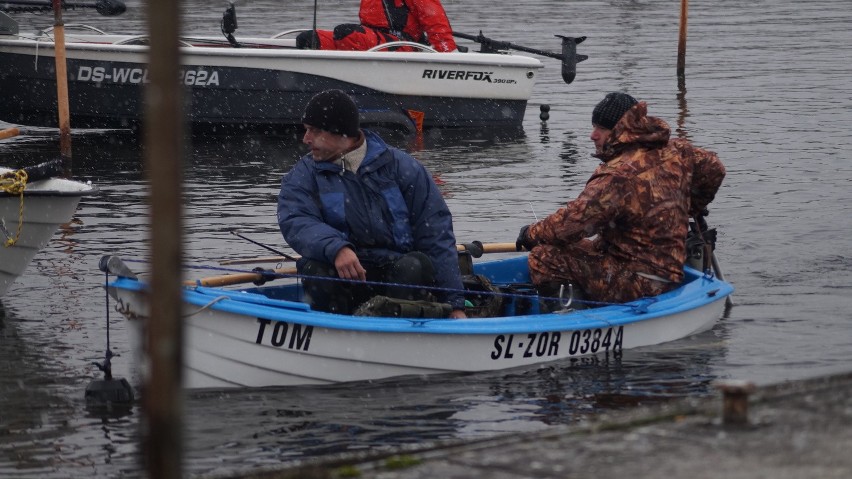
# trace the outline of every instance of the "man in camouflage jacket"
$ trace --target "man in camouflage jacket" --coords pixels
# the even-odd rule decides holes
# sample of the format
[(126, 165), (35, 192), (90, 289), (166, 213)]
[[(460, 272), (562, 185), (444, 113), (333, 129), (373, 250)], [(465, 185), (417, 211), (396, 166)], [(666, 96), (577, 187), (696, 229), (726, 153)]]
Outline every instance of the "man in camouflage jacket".
[(670, 140), (670, 129), (665, 121), (647, 115), (647, 105), (622, 92), (609, 93), (594, 109), (592, 138), (597, 149), (594, 156), (604, 161), (595, 171), (578, 197), (541, 221), (522, 228), (517, 243), (518, 250), (530, 250), (528, 261), (531, 278), (543, 296), (555, 295), (561, 284), (579, 287), (587, 299), (606, 302), (624, 302), (660, 294), (677, 287), (682, 280), (686, 253), (685, 243), (689, 218), (701, 213), (713, 199), (725, 176), (725, 169), (715, 153), (695, 147), (685, 140)]

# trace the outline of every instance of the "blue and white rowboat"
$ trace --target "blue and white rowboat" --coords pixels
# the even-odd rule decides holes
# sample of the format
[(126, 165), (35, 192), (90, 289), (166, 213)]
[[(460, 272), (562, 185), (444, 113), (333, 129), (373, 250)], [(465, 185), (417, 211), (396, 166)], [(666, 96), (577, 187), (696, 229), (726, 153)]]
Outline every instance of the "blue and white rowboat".
[[(294, 283), (237, 289), (189, 286), (184, 290), (185, 336), (185, 386), (192, 388), (219, 388), (302, 385), (378, 379), (409, 375), (498, 370), (590, 355), (618, 355), (623, 350), (669, 342), (711, 329), (723, 313), (726, 297), (734, 291), (730, 284), (687, 267), (683, 285), (660, 296), (623, 304), (542, 314), (538, 313), (509, 314), (524, 302), (533, 305), (528, 296), (508, 295), (503, 298), (502, 316), (461, 320), (350, 316), (315, 311), (300, 300), (301, 284)], [(138, 327), (147, 313), (144, 281), (122, 277), (108, 284), (109, 293), (119, 302), (116, 307)], [(474, 264), (474, 273), (487, 277), (494, 287), (530, 282), (525, 256)]]

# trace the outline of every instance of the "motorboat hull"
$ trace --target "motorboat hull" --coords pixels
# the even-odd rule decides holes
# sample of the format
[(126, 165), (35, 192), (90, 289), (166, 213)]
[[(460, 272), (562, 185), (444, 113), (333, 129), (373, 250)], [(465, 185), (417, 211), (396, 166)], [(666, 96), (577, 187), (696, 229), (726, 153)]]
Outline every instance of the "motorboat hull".
[[(11, 246), (0, 245), (0, 297), (4, 296), (14, 281), (22, 275), (34, 257), (48, 242), (61, 225), (70, 222), (82, 197), (94, 193), (94, 188), (87, 183), (55, 178), (29, 183), (24, 193), (23, 216), (21, 216), (21, 204), (19, 196), (0, 192), (0, 239), (4, 244), (8, 238), (17, 236), (17, 241)], [(22, 218), (22, 222), (19, 236), (17, 235), (18, 225)], [(0, 173), (9, 172), (7, 168), (0, 168)]]
[[(339, 88), (354, 96), (365, 124), (404, 128), (521, 127), (527, 103), (542, 63), (537, 59), (520, 55), (473, 53), (311, 51), (291, 48), (291, 40), (247, 39), (265, 47), (241, 48), (210, 46), (202, 38), (181, 48), (182, 68), (178, 80), (186, 87), (187, 119), (192, 126), (294, 127), (300, 125), (303, 108), (313, 95), (328, 88)], [(74, 127), (131, 128), (139, 125), (144, 115), (144, 85), (149, 82), (147, 46), (133, 44), (136, 37), (111, 35), (69, 35), (65, 41), (70, 113)], [(0, 119), (13, 123), (37, 126), (56, 126), (56, 87), (53, 42), (4, 34), (0, 39), (0, 92)]]

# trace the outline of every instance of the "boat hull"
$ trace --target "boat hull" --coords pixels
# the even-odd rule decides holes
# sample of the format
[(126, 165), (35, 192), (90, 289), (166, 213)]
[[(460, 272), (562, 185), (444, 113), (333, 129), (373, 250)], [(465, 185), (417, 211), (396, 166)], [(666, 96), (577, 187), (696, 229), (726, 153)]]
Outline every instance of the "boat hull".
[[(410, 320), (395, 318), (350, 317), (316, 312), (299, 302), (271, 300), (249, 290), (236, 292), (213, 288), (190, 288), (185, 291), (186, 386), (190, 388), (216, 388), (301, 385), (380, 379), (398, 376), (497, 370), (590, 355), (618, 355), (624, 350), (676, 340), (710, 329), (723, 312), (725, 298), (733, 289), (726, 283), (693, 272), (693, 282), (650, 301), (569, 312), (497, 318), (479, 318), (464, 320)], [(118, 307), (139, 328), (146, 313), (144, 284), (134, 280), (120, 279), (110, 285), (110, 292), (120, 302)], [(526, 259), (522, 257), (508, 262), (515, 268)]]
[[(179, 79), (186, 87), (188, 121), (196, 127), (236, 126), (291, 127), (300, 125), (303, 108), (314, 94), (329, 88), (343, 89), (355, 98), (365, 124), (416, 129), (415, 112), (422, 112), (422, 128), (487, 127), (520, 128), (541, 62), (526, 56), (468, 53), (308, 51), (278, 46), (273, 48), (182, 47), (182, 66)], [(131, 128), (140, 124), (143, 114), (143, 87), (148, 81), (147, 46), (110, 43), (127, 41), (127, 36), (69, 36), (66, 46), (70, 114), (75, 127)], [(7, 122), (38, 126), (56, 126), (56, 89), (53, 43), (0, 35), (0, 92), (0, 118)]]
[[(33, 258), (48, 242), (60, 226), (71, 220), (82, 196), (93, 193), (93, 186), (79, 182), (60, 179), (48, 179), (28, 184), (24, 196), (24, 206), (23, 221), (20, 235), (13, 246), (7, 247), (0, 244), (0, 297), (4, 296), (11, 285), (26, 269)], [(0, 219), (5, 230), (0, 230), (0, 239), (5, 243), (8, 235), (15, 237), (20, 217), (20, 200), (18, 196), (0, 193)], [(10, 171), (0, 167), (0, 173)]]

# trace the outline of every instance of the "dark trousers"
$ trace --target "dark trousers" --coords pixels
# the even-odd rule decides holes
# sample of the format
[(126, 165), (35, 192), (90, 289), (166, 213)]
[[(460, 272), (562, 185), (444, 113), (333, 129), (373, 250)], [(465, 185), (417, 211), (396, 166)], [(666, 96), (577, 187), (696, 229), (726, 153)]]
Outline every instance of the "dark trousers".
[(341, 280), (332, 264), (308, 259), (300, 268), (300, 274), (307, 276), (302, 281), (306, 301), (314, 310), (343, 314), (350, 314), (360, 305), (374, 296), (380, 295), (409, 300), (435, 300), (428, 288), (435, 283), (434, 269), (430, 258), (421, 252), (412, 252), (402, 256), (392, 263), (382, 267), (372, 267), (365, 265), (367, 279), (367, 283), (349, 280)]

